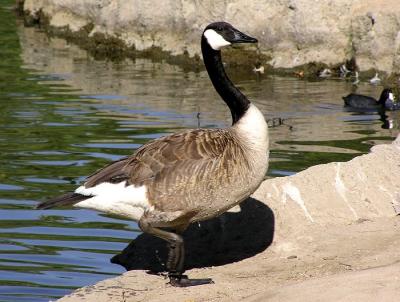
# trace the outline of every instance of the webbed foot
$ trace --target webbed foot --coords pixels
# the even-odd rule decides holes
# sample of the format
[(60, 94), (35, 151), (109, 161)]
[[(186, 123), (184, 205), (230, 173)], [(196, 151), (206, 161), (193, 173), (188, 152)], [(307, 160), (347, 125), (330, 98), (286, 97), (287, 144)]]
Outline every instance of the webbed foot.
[(212, 284), (214, 283), (212, 279), (211, 278), (197, 279), (189, 279), (187, 275), (175, 274), (169, 274), (169, 280), (170, 278), (169, 284), (176, 287), (186, 287), (202, 285), (208, 284)]

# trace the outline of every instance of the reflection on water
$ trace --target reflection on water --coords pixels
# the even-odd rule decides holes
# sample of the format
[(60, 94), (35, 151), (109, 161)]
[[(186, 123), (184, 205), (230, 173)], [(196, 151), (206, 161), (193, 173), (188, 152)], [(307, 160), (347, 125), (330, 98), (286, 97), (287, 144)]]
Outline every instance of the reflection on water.
[[(74, 289), (123, 272), (122, 268), (108, 262), (111, 256), (124, 248), (128, 242), (139, 234), (135, 223), (85, 210), (64, 209), (35, 212), (32, 208), (38, 201), (72, 189), (93, 171), (111, 161), (129, 154), (148, 140), (186, 128), (227, 126), (230, 122), (229, 112), (213, 90), (205, 73), (183, 72), (180, 67), (146, 60), (126, 61), (116, 63), (94, 60), (82, 50), (59, 39), (49, 39), (37, 30), (16, 25), (14, 16), (4, 7), (0, 12), (0, 152), (0, 301), (44, 301), (64, 295)], [(271, 146), (271, 164), (268, 177), (289, 175), (315, 164), (348, 160), (359, 154), (367, 152), (372, 144), (390, 141), (398, 132), (398, 113), (389, 113), (394, 128), (384, 130), (379, 115), (374, 113), (363, 114), (344, 110), (341, 98), (352, 89), (351, 84), (340, 80), (319, 81), (313, 82), (267, 75), (260, 78), (250, 72), (231, 71), (232, 78), (263, 112), (268, 119), (279, 117), (284, 118), (284, 125), (270, 128)], [(357, 92), (378, 96), (381, 88), (363, 84)]]

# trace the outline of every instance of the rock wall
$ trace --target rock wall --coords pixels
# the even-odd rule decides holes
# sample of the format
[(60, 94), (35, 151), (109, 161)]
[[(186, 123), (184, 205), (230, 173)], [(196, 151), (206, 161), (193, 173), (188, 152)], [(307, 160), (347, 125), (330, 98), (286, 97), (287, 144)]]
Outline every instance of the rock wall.
[(276, 68), (290, 68), (312, 62), (320, 62), (332, 65), (341, 63), (354, 57), (361, 71), (373, 69), (385, 71), (389, 73), (397, 71), (400, 66), (400, 6), (398, 0), (377, 1), (373, 0), (322, 0), (318, 1), (298, 0), (257, 0), (199, 1), (173, 0), (163, 1), (149, 0), (145, 1), (137, 0), (25, 0), (24, 10), (33, 17), (37, 19), (39, 11), (49, 18), (50, 25), (56, 27), (67, 27), (74, 32), (89, 24), (93, 25), (90, 34), (101, 33), (120, 38), (129, 46), (133, 46), (139, 51), (155, 46), (160, 47), (174, 55), (186, 53), (192, 56), (199, 53), (199, 37), (205, 25), (215, 20), (225, 20), (259, 39), (259, 49), (268, 59), (264, 61)]
[[(270, 206), (275, 215), (275, 232), (274, 239), (276, 246), (282, 246), (283, 250), (297, 249), (302, 237), (307, 233), (307, 229), (313, 226), (318, 226), (321, 231), (334, 225), (342, 225), (382, 217), (392, 217), (400, 213), (400, 179), (397, 175), (400, 171), (400, 135), (391, 145), (375, 145), (369, 154), (359, 156), (347, 162), (335, 162), (311, 167), (292, 176), (276, 178), (264, 181), (260, 187), (252, 196), (256, 199), (262, 201)], [(309, 238), (304, 241), (313, 239)]]

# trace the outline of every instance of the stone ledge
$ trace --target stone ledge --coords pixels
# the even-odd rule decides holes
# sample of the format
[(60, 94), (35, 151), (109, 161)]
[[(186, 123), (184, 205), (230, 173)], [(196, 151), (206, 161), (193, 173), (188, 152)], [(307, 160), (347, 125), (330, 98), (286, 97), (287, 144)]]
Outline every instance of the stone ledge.
[(400, 40), (399, 30), (400, 9), (397, 0), (387, 0), (378, 4), (373, 0), (308, 1), (304, 0), (285, 1), (275, 0), (266, 2), (241, 0), (195, 2), (189, 1), (119, 0), (115, 1), (101, 0), (25, 0), (24, 9), (32, 20), (38, 19), (40, 15), (47, 16), (49, 25), (55, 28), (67, 28), (72, 32), (78, 32), (89, 26), (88, 37), (94, 37), (100, 34), (112, 38), (112, 43), (117, 38), (125, 43), (125, 47), (143, 50), (155, 47), (174, 55), (186, 54), (190, 56), (200, 55), (199, 36), (205, 25), (211, 21), (225, 20), (257, 37), (260, 42), (256, 53), (263, 54), (260, 58), (262, 64), (268, 64), (275, 68), (292, 68), (315, 62), (327, 64), (333, 67), (337, 67), (347, 60), (354, 58), (362, 72), (380, 70), (388, 73), (397, 72), (400, 68), (399, 50)]

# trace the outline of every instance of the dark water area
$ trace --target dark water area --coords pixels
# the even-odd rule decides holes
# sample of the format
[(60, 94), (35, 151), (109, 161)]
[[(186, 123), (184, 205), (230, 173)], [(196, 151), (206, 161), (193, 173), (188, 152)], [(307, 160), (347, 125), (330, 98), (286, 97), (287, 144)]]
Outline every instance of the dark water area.
[[(0, 3), (0, 283), (0, 301), (48, 301), (67, 294), (72, 290), (123, 273), (123, 267), (110, 263), (109, 259), (140, 234), (136, 223), (88, 210), (64, 209), (41, 211), (31, 209), (40, 201), (75, 188), (85, 177), (111, 161), (130, 154), (138, 147), (152, 139), (187, 128), (229, 126), (230, 113), (214, 91), (205, 72), (185, 72), (181, 67), (143, 59), (118, 62), (96, 61), (84, 51), (59, 39), (50, 39), (38, 29), (24, 28), (10, 9), (14, 1), (7, 0)], [(267, 119), (284, 118), (284, 124), (270, 129), (271, 162), (267, 178), (290, 175), (313, 165), (335, 161), (346, 161), (369, 150), (372, 145), (390, 142), (398, 134), (399, 113), (388, 113), (386, 124), (390, 121), (394, 126), (390, 129), (381, 128), (385, 121), (376, 113), (352, 112), (344, 109), (341, 97), (355, 89), (350, 81), (338, 79), (311, 81), (268, 75), (257, 75), (251, 72), (252, 66), (240, 70), (228, 70), (233, 80), (262, 111)], [(377, 97), (383, 87), (360, 83), (357, 92)]]

